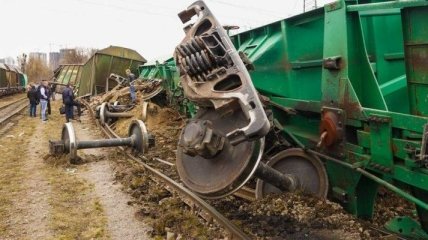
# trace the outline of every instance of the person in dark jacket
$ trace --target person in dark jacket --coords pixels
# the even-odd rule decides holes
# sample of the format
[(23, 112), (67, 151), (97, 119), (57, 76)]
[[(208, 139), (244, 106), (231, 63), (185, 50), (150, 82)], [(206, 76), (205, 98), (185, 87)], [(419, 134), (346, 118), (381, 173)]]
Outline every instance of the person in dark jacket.
[(52, 101), (55, 101), (56, 87), (57, 85), (55, 83), (51, 83), (50, 87), (51, 91), (51, 95)]
[(36, 117), (36, 110), (38, 102), (37, 93), (37, 91), (34, 85), (32, 84), (30, 84), (30, 87), (27, 92), (27, 96), (29, 100), (30, 104), (30, 110), (29, 108), (30, 117)]
[(63, 105), (64, 103), (65, 108), (65, 112), (66, 122), (69, 122), (71, 118), (72, 120), (73, 118), (73, 114), (74, 100), (74, 96), (73, 91), (70, 84), (67, 84), (62, 93)]
[(51, 115), (51, 101), (50, 101), (52, 93), (51, 90), (51, 88), (48, 84), (46, 87), (47, 95), (48, 99), (47, 100), (47, 115)]

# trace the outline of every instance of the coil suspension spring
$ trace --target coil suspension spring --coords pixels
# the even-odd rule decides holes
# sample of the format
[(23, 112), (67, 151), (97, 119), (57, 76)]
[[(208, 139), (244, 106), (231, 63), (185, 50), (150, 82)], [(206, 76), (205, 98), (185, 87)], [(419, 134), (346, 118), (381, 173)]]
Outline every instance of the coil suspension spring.
[(180, 57), (180, 66), (190, 77), (194, 78), (198, 81), (204, 82), (207, 80), (207, 76), (211, 71), (217, 67), (214, 58), (200, 37), (196, 36), (188, 42), (181, 45), (177, 47)]

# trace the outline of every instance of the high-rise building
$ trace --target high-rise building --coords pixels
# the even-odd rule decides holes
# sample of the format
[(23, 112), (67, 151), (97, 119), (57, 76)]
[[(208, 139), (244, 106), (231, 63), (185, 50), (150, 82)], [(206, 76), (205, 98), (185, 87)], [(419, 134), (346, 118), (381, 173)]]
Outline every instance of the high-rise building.
[(56, 70), (54, 69), (58, 68), (60, 61), (60, 53), (58, 52), (50, 52), (49, 55), (49, 66), (51, 70)]
[(2, 63), (10, 65), (15, 65), (15, 61), (14, 58), (10, 57), (4, 57), (6, 58), (1, 58), (0, 61), (0, 63)]
[(40, 60), (46, 64), (47, 64), (47, 55), (46, 53), (38, 52), (33, 52), (29, 53), (29, 58), (38, 59)]

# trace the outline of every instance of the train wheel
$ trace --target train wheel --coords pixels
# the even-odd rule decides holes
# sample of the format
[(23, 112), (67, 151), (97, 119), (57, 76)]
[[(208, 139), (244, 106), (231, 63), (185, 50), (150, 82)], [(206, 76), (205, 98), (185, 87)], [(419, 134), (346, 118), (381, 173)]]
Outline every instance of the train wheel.
[[(267, 163), (267, 165), (285, 174), (291, 174), (297, 177), (300, 185), (300, 190), (304, 193), (316, 196), (322, 198), (326, 198), (328, 190), (328, 179), (326, 171), (322, 162), (317, 158), (306, 153), (302, 149), (292, 148), (280, 152), (272, 157)], [(258, 178), (256, 188), (256, 198), (259, 199), (270, 193), (281, 193), (281, 190), (270, 184)]]
[[(231, 194), (240, 188), (251, 178), (255, 171), (262, 156), (264, 147), (264, 138), (252, 141), (245, 141), (235, 145), (226, 140), (221, 151), (212, 157), (204, 157), (199, 155), (191, 156), (184, 151), (183, 143), (185, 138), (202, 135), (197, 131), (198, 127), (185, 127), (182, 132), (180, 138), (177, 151), (177, 159), (176, 164), (178, 173), (181, 179), (186, 186), (203, 198), (214, 199), (222, 198)], [(209, 120), (212, 124), (213, 128), (225, 135), (235, 129), (240, 128), (247, 123), (247, 118), (242, 112), (236, 111), (228, 115), (222, 115), (213, 109), (201, 109), (195, 117), (198, 121)]]

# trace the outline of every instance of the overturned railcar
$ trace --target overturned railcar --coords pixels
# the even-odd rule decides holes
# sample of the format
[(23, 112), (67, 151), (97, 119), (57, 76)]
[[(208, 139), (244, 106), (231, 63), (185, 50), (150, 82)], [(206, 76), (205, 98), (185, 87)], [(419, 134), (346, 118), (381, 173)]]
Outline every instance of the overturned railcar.
[[(193, 143), (185, 142), (191, 134), (183, 130), (185, 144), (179, 145), (177, 167), (181, 177), (188, 187), (202, 196), (217, 198), (238, 189), (242, 182), (255, 174), (259, 177), (268, 172), (287, 183), (319, 196), (328, 196), (342, 203), (348, 211), (362, 218), (372, 217), (378, 189), (384, 187), (415, 204), (420, 223), (408, 217), (397, 217), (386, 224), (390, 230), (413, 237), (427, 239), (428, 225), (428, 26), (428, 0), (394, 1), (348, 1), (340, 0), (315, 10), (231, 36), (231, 41), (245, 61), (249, 59), (254, 67), (250, 74), (253, 85), (263, 98), (267, 111), (272, 111), (271, 131), (260, 140), (250, 136), (243, 142), (229, 144), (228, 139), (236, 136), (235, 129), (217, 123), (240, 111), (249, 111), (248, 115), (228, 122), (238, 127), (252, 122), (256, 104), (245, 104), (245, 96), (236, 100), (233, 94), (248, 86), (242, 66), (235, 61), (235, 53), (204, 3), (200, 0), (178, 15), (184, 23), (189, 21), (193, 15), (199, 15), (197, 21), (186, 27), (186, 37), (176, 50), (176, 60), (180, 61), (181, 84), (188, 90), (185, 94), (199, 101), (203, 98), (200, 111), (190, 123), (195, 125), (205, 121), (212, 122), (203, 126), (227, 143), (226, 150), (223, 145), (205, 144), (207, 149), (191, 148)], [(265, 178), (259, 178), (256, 189), (257, 197), (289, 188)], [(234, 152), (240, 145), (258, 141), (265, 142), (265, 147), (246, 148), (252, 153), (241, 154), (231, 161), (222, 161), (218, 158), (232, 157), (224, 151)], [(253, 170), (235, 172), (216, 163), (245, 167)], [(252, 162), (253, 155), (263, 156), (265, 163)], [(232, 96), (220, 102), (209, 96)], [(214, 88), (206, 87), (212, 85), (212, 81), (216, 81)], [(235, 179), (230, 185), (223, 183)], [(238, 70), (236, 75), (227, 74)], [(186, 127), (190, 132), (196, 128)]]
[(97, 51), (90, 59), (83, 64), (67, 64), (61, 65), (55, 72), (54, 78), (59, 85), (55, 91), (61, 92), (62, 88), (60, 85), (65, 85), (69, 83), (75, 87), (75, 91), (78, 96), (91, 95), (96, 95), (105, 92), (114, 87), (117, 82), (109, 80), (110, 73), (113, 73), (121, 75), (125, 75), (125, 70), (129, 68), (133, 73), (138, 73), (138, 66), (147, 62), (139, 53), (134, 50), (126, 48), (114, 46), (110, 46), (110, 47)]
[(192, 117), (196, 112), (196, 106), (186, 98), (183, 94), (183, 90), (180, 86), (180, 79), (174, 59), (171, 57), (165, 60), (158, 59), (154, 62), (150, 62), (146, 64), (139, 66), (139, 71), (140, 73), (139, 78), (142, 80), (155, 80), (157, 79), (162, 81), (162, 85), (165, 92), (165, 95), (169, 105), (172, 106), (177, 106), (179, 111), (189, 117)]

